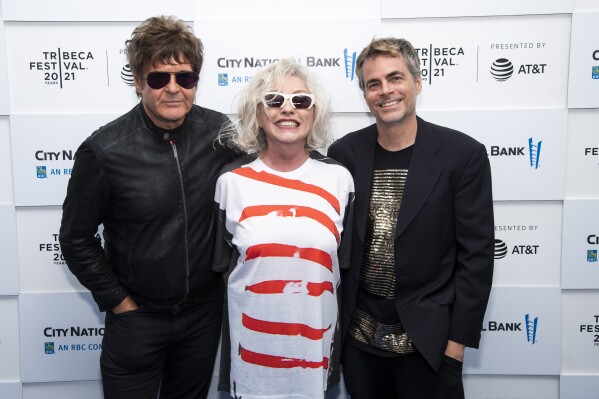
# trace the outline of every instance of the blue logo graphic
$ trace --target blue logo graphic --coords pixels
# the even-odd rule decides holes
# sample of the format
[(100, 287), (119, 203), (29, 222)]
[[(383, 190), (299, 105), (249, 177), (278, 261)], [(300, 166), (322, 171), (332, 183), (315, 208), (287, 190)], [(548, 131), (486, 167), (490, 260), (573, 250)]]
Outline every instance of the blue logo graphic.
[(36, 167), (37, 178), (44, 179), (42, 178), (47, 178), (47, 175), (46, 166), (36, 166)]
[(347, 48), (343, 50), (344, 54), (344, 59), (345, 75), (346, 79), (351, 79), (349, 80), (353, 81), (355, 75), (356, 53), (357, 52), (349, 53)]
[(531, 319), (529, 314), (525, 314), (525, 322), (527, 338), (527, 342), (528, 342), (534, 345), (537, 341), (536, 339), (537, 329), (538, 317)]
[(45, 348), (45, 354), (53, 354), (55, 353), (54, 346), (54, 342), (45, 342), (44, 346)]
[(219, 73), (218, 76), (218, 85), (221, 86), (227, 86), (229, 85), (228, 78), (228, 74), (226, 73)]
[(532, 138), (529, 138), (528, 142), (529, 144), (529, 150), (530, 166), (535, 169), (539, 169), (539, 164), (541, 148), (542, 141), (538, 141), (535, 145)]
[(587, 262), (596, 262), (598, 261), (597, 254), (597, 250), (595, 249), (591, 249), (593, 250), (587, 250)]
[(593, 66), (592, 69), (592, 79), (599, 79), (599, 66)]

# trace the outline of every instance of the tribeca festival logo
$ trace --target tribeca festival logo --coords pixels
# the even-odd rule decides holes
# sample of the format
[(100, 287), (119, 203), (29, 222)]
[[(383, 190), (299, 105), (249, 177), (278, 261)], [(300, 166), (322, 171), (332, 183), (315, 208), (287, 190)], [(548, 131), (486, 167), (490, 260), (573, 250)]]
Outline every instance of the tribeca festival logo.
[[(35, 159), (38, 161), (44, 161), (48, 162), (57, 161), (73, 161), (74, 159), (73, 150), (64, 150), (56, 152), (37, 150), (35, 153)], [(59, 176), (61, 175), (70, 176), (72, 172), (72, 168), (50, 168), (49, 173), (46, 165), (37, 165), (36, 168), (36, 177), (39, 179), (44, 179), (49, 177), (47, 176)]]
[(38, 60), (29, 61), (29, 71), (37, 71), (42, 73), (42, 80), (45, 85), (55, 85), (62, 89), (65, 84), (75, 81), (83, 71), (88, 69), (89, 62), (95, 60), (91, 51), (70, 51), (59, 48), (55, 50), (49, 51), (42, 51), (41, 56)]
[[(597, 253), (597, 249), (588, 249), (587, 252), (587, 262), (592, 263), (598, 262)], [(587, 236), (587, 243), (590, 245), (599, 245), (599, 236), (592, 234)]]
[(356, 57), (356, 52), (350, 53), (352, 54), (349, 53), (347, 48), (346, 47), (343, 51), (344, 57), (345, 77), (351, 81), (353, 81), (355, 75)]
[(59, 234), (54, 233), (50, 235), (52, 236), (49, 242), (45, 242), (39, 243), (39, 251), (45, 253), (50, 253), (52, 258), (52, 262), (56, 265), (65, 265), (66, 263), (63, 254), (62, 254), (58, 238)]
[(435, 47), (430, 43), (428, 47), (416, 48), (415, 49), (419, 57), (421, 65), (421, 75), (422, 81), (428, 81), (429, 85), (431, 85), (433, 80), (434, 79), (447, 77), (449, 72), (453, 69), (457, 68), (459, 62), (465, 55), (464, 49), (458, 46), (452, 47)]
[(593, 336), (593, 345), (597, 347), (599, 347), (599, 315), (593, 315), (593, 320), (591, 320), (589, 324), (582, 324), (581, 323), (579, 332), (582, 333), (591, 333)]

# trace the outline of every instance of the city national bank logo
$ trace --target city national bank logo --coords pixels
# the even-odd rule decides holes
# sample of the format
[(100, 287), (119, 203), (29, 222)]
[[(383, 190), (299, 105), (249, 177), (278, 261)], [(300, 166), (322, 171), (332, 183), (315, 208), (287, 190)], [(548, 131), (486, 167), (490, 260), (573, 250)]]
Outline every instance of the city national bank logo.
[(37, 177), (38, 179), (42, 179), (47, 178), (47, 170), (46, 166), (36, 166), (36, 171)]
[(59, 48), (55, 50), (47, 51), (42, 51), (41, 55), (37, 60), (29, 61), (29, 70), (39, 72), (43, 83), (47, 85), (55, 85), (62, 89), (65, 84), (76, 81), (83, 72), (83, 71), (88, 70), (90, 62), (94, 61), (94, 56), (92, 52), (78, 50), (74, 51), (70, 51)]
[(531, 317), (529, 313), (524, 316), (524, 323), (520, 322), (516, 322), (494, 321), (496, 320), (487, 321), (486, 324), (483, 324), (482, 331), (492, 333), (511, 333), (515, 332), (520, 333), (525, 333), (527, 342), (533, 345), (537, 343), (537, 337), (538, 317)]
[[(44, 342), (44, 350), (45, 354), (55, 354), (55, 352), (88, 351), (98, 351), (102, 349), (102, 345), (101, 340), (104, 335), (105, 327), (88, 327), (72, 326), (67, 328), (61, 328), (45, 327), (43, 331), (43, 336), (54, 338), (58, 337), (64, 340), (55, 344), (55, 342)], [(89, 342), (90, 338), (97, 340), (99, 339), (99, 342)], [(64, 341), (66, 338), (67, 342)]]
[(529, 150), (530, 166), (535, 169), (539, 169), (539, 164), (541, 149), (542, 141), (538, 141), (537, 143), (534, 143), (532, 138), (529, 138), (528, 145), (529, 143)]
[[(587, 252), (587, 262), (594, 263), (598, 262), (597, 255), (597, 249), (588, 249)], [(592, 234), (587, 236), (587, 243), (590, 245), (595, 245), (595, 246), (599, 245), (599, 236), (594, 234)]]
[[(48, 162), (57, 161), (74, 161), (74, 155), (72, 150), (64, 150), (56, 152), (52, 152), (40, 150), (35, 152), (35, 159), (38, 161), (44, 161)], [(49, 168), (45, 165), (37, 165), (36, 168), (36, 177), (39, 179), (45, 179), (51, 176), (70, 176), (72, 172), (72, 168)]]
[[(534, 142), (532, 137), (528, 139), (528, 155), (530, 167), (534, 169), (539, 169), (540, 165), (540, 159), (541, 153), (542, 141)], [(526, 147), (511, 147), (491, 146), (489, 156), (525, 156)]]
[(44, 345), (45, 350), (45, 354), (54, 354), (55, 352), (55, 346), (54, 342), (45, 342)]
[(525, 321), (527, 340), (530, 344), (534, 345), (537, 341), (536, 337), (537, 335), (538, 317), (531, 318), (529, 314), (525, 314)]
[(356, 52), (350, 53), (352, 54), (349, 53), (347, 48), (346, 47), (343, 51), (344, 57), (345, 77), (350, 80), (353, 81), (355, 75), (356, 57)]
[(229, 85), (228, 78), (228, 74), (226, 73), (219, 73), (218, 76), (218, 85), (221, 86), (227, 86)]

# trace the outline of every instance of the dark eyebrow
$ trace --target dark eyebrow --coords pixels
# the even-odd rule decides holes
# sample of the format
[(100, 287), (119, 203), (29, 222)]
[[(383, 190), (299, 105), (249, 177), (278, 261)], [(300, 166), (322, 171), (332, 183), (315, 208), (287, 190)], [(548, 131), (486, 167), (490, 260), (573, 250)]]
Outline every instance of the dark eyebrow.
[(392, 71), (392, 72), (386, 75), (387, 80), (388, 79), (398, 75), (403, 78), (405, 78), (405, 74), (403, 72), (399, 71)]
[[(401, 76), (399, 77), (405, 78), (405, 74), (403, 72), (396, 70), (389, 73), (384, 77), (387, 79), (389, 79), (395, 76)], [(378, 79), (371, 79), (367, 81), (366, 80), (365, 85), (367, 85), (373, 82), (377, 82), (380, 80)]]

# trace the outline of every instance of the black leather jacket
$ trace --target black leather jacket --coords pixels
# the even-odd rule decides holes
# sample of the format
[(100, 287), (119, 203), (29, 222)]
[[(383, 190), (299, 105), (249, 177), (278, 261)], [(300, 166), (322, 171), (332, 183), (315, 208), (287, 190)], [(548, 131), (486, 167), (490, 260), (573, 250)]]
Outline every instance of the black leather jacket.
[[(129, 294), (139, 306), (154, 311), (165, 311), (176, 313), (186, 307), (222, 296), (222, 278), (211, 270), (213, 251), (213, 221), (212, 217), (215, 181), (221, 167), (234, 159), (234, 153), (214, 145), (214, 138), (226, 118), (223, 114), (194, 105), (181, 126), (170, 133), (162, 131), (150, 122), (140, 103), (126, 114), (93, 133), (78, 149), (64, 204), (59, 238), (63, 255), (69, 268), (83, 285), (90, 290), (101, 311), (112, 309)], [(96, 231), (101, 223), (104, 227), (104, 249)]]

